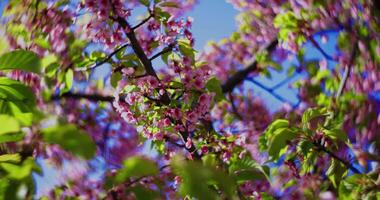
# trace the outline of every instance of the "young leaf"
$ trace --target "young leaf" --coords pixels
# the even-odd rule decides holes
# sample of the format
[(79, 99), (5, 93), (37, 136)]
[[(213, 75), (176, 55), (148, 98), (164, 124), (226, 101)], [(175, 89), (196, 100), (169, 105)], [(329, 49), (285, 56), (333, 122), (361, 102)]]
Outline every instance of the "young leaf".
[(327, 177), (329, 178), (335, 188), (338, 188), (340, 182), (347, 173), (348, 170), (347, 169), (344, 164), (339, 161), (335, 159), (332, 159), (329, 167), (327, 171), (326, 172)]
[(277, 160), (287, 148), (287, 142), (293, 139), (297, 136), (296, 133), (292, 132), (290, 129), (286, 128), (281, 128), (274, 131), (272, 140), (271, 141), (269, 146), (268, 153), (271, 158), (271, 160)]
[(159, 6), (164, 7), (169, 7), (178, 8), (178, 7), (177, 3), (173, 2), (163, 2), (159, 4), (161, 5)]
[(324, 129), (323, 132), (329, 137), (334, 140), (340, 140), (344, 142), (347, 142), (348, 140), (347, 134), (343, 131), (340, 129), (331, 129), (333, 130)]
[(209, 92), (214, 92), (215, 94), (215, 101), (218, 101), (216, 102), (223, 100), (225, 98), (223, 94), (221, 85), (218, 79), (214, 77), (210, 78), (206, 84), (206, 87)]
[(13, 102), (15, 101), (22, 102), (29, 105), (29, 106), (33, 106), (35, 102), (35, 98), (33, 93), (31, 89), (28, 87), (17, 81), (4, 77), (0, 77), (0, 99)]
[(15, 142), (19, 141), (23, 139), (24, 135), (23, 133), (19, 132), (20, 133), (6, 134), (0, 135), (0, 144), (2, 143), (11, 142)]
[(139, 177), (153, 175), (157, 174), (159, 172), (156, 164), (154, 161), (141, 157), (137, 156), (126, 159), (124, 162), (123, 168), (119, 170), (115, 178), (116, 183), (120, 183), (131, 177)]
[(14, 154), (8, 154), (0, 155), (0, 162), (13, 162), (15, 163), (20, 162), (21, 158), (20, 154), (16, 153)]
[(33, 159), (32, 158), (28, 158), (30, 159), (27, 159), (20, 165), (15, 164), (6, 162), (0, 163), (0, 167), (5, 171), (8, 173), (7, 176), (8, 178), (16, 180), (20, 180), (30, 176), (35, 164)]
[(116, 88), (117, 86), (118, 80), (119, 82), (122, 78), (122, 74), (118, 72), (114, 73), (112, 73), (110, 81), (112, 87)]
[(42, 131), (45, 141), (52, 144), (57, 144), (61, 146), (65, 150), (73, 154), (86, 159), (91, 159), (95, 155), (96, 149), (96, 145), (88, 134), (79, 129), (75, 125), (69, 124), (64, 125), (60, 125), (52, 127), (47, 128)]
[(173, 172), (181, 177), (181, 184), (179, 189), (179, 193), (184, 196), (188, 195), (194, 197), (198, 199), (217, 199), (218, 194), (212, 189), (212, 185), (216, 185), (226, 195), (227, 199), (234, 199), (235, 197), (236, 186), (232, 177), (217, 169), (209, 166), (205, 166), (198, 162), (184, 161), (177, 157), (172, 160), (171, 164)]
[(71, 89), (73, 85), (74, 76), (73, 71), (72, 69), (68, 69), (66, 73), (65, 78), (66, 87), (67, 89)]
[(0, 56), (0, 70), (16, 69), (30, 72), (39, 73), (41, 72), (41, 62), (39, 57), (34, 53), (30, 51), (22, 50), (14, 50), (16, 51), (9, 52), (4, 54)]
[(20, 126), (18, 120), (8, 115), (0, 115), (0, 121), (3, 125), (4, 126), (0, 126), (0, 135), (6, 134), (9, 133), (16, 133), (20, 131)]
[(139, 0), (139, 2), (143, 5), (147, 7), (149, 7), (150, 3), (150, 1), (148, 0)]

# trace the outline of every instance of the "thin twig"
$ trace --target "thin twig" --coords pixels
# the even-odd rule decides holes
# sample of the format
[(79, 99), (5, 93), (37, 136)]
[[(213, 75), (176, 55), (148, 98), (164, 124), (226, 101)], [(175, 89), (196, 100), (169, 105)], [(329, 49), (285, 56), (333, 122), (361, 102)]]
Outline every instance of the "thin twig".
[(234, 98), (231, 92), (229, 93), (229, 97), (231, 104), (233, 112), (238, 118), (239, 120), (243, 120), (243, 118), (239, 113), (234, 103)]
[(355, 167), (352, 165), (347, 161), (342, 158), (341, 158), (334, 153), (327, 149), (323, 146), (317, 143), (314, 143), (315, 146), (320, 150), (326, 153), (330, 156), (337, 160), (343, 164), (349, 169), (353, 172), (359, 174), (361, 174), (360, 170), (359, 170)]
[(279, 88), (280, 87), (281, 87), (286, 83), (290, 81), (292, 79), (297, 75), (298, 75), (296, 72), (294, 73), (290, 76), (286, 78), (272, 87), (271, 88), (273, 91)]
[[(222, 85), (222, 89), (223, 93), (227, 93), (230, 92), (247, 77), (248, 74), (257, 69), (258, 61), (254, 58), (245, 68), (237, 72), (228, 79), (225, 84)], [(274, 50), (276, 47), (278, 43), (278, 41), (279, 40), (275, 39), (267, 45), (263, 50), (270, 52)]]
[(143, 20), (138, 24), (133, 27), (132, 26), (132, 30), (135, 30), (150, 20), (153, 16), (152, 14), (149, 14), (149, 16)]
[(348, 66), (346, 66), (344, 71), (342, 80), (341, 81), (337, 92), (335, 98), (338, 99), (341, 95), (343, 91), (346, 84), (348, 78), (350, 74), (351, 68), (355, 60), (356, 55), (357, 51), (357, 43), (355, 43), (354, 46), (353, 50), (351, 54), (350, 60)]
[(261, 88), (267, 92), (280, 101), (284, 103), (289, 103), (289, 101), (285, 99), (281, 96), (277, 94), (272, 90), (274, 89), (269, 88), (261, 83), (257, 81), (252, 78), (247, 78), (249, 79), (245, 79), (251, 82), (257, 86)]
[(315, 41), (315, 40), (311, 35), (309, 38), (314, 47), (328, 60), (335, 61), (335, 59), (331, 56), (326, 53), (321, 47), (317, 41)]
[(124, 44), (116, 49), (106, 57), (106, 58), (99, 62), (94, 64), (89, 67), (83, 68), (76, 68), (75, 71), (84, 71), (91, 70), (100, 66), (109, 61), (113, 56), (124, 48), (128, 46), (129, 44), (130, 43), (125, 43), (127, 44)]
[(163, 50), (152, 56), (149, 60), (151, 60), (151, 61), (160, 56), (168, 52), (172, 51), (173, 47), (174, 49), (175, 43), (173, 43), (171, 44), (163, 49)]
[(110, 96), (105, 96), (98, 94), (94, 94), (76, 93), (68, 92), (61, 95), (53, 95), (50, 99), (51, 101), (63, 99), (86, 99), (88, 100), (98, 102), (96, 101), (112, 102), (114, 99), (114, 97)]

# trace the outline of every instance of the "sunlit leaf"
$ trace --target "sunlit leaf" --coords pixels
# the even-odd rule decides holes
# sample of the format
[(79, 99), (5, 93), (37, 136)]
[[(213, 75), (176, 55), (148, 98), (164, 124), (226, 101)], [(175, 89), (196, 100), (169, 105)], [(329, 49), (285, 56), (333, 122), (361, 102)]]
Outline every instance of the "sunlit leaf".
[(0, 126), (0, 135), (6, 134), (9, 133), (16, 133), (20, 131), (20, 126), (18, 120), (8, 115), (0, 115), (0, 122), (4, 125)]
[(75, 125), (69, 124), (65, 125), (60, 125), (52, 127), (47, 128), (42, 131), (45, 141), (52, 144), (57, 144), (66, 151), (70, 152), (75, 155), (88, 159), (92, 158), (95, 154), (96, 150), (96, 145), (88, 134), (78, 128)]
[(14, 50), (16, 51), (9, 52), (4, 54), (0, 56), (0, 70), (12, 69), (16, 69), (30, 72), (39, 73), (41, 72), (41, 62), (39, 57), (34, 53), (30, 51), (22, 50)]
[(233, 178), (223, 172), (218, 170), (213, 167), (205, 166), (200, 163), (192, 161), (184, 161), (177, 157), (171, 161), (171, 166), (175, 174), (179, 175), (181, 178), (181, 184), (179, 189), (179, 193), (184, 196), (189, 195), (198, 199), (202, 199), (209, 200), (215, 199), (219, 195), (212, 188), (215, 186), (219, 188), (229, 199), (235, 199), (236, 186), (234, 182)]
[(73, 85), (74, 77), (74, 73), (72, 69), (68, 69), (66, 73), (65, 78), (66, 87), (67, 89), (71, 89)]
[(207, 81), (206, 86), (207, 90), (210, 92), (214, 92), (215, 94), (215, 99), (216, 101), (220, 101), (224, 99), (225, 98), (223, 94), (222, 89), (220, 82), (217, 78), (213, 77)]
[(21, 158), (20, 154), (16, 153), (14, 154), (8, 154), (0, 155), (0, 162), (18, 162), (22, 159)]
[(283, 151), (286, 151), (288, 144), (286, 144), (297, 136), (294, 132), (287, 128), (281, 128), (274, 131), (272, 140), (271, 141), (269, 146), (268, 153), (272, 160), (277, 160), (281, 155)]

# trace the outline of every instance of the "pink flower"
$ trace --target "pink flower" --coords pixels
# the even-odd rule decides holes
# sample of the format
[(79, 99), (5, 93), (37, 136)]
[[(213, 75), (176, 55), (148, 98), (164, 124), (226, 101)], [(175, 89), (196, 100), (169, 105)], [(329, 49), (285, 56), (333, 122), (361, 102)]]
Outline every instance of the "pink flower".
[(159, 141), (163, 140), (164, 134), (162, 132), (158, 132), (154, 134), (154, 139)]
[(209, 151), (207, 146), (202, 146), (201, 149), (202, 154), (207, 154), (208, 152)]
[(192, 146), (193, 145), (192, 141), (190, 137), (188, 137), (185, 145), (187, 149), (190, 149)]
[(225, 151), (222, 156), (222, 157), (223, 162), (229, 162), (229, 161), (231, 157), (231, 153), (229, 151)]
[(193, 111), (188, 111), (186, 116), (187, 120), (193, 123), (197, 122), (198, 121), (198, 117), (197, 113), (196, 113)]

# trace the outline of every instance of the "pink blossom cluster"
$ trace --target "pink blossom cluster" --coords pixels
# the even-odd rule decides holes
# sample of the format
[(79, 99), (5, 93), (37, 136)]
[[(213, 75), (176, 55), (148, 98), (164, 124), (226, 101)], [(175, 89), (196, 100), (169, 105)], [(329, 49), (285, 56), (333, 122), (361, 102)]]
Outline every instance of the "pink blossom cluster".
[(91, 20), (83, 28), (86, 33), (86, 37), (90, 39), (92, 42), (104, 44), (108, 49), (112, 49), (117, 45), (123, 43), (124, 40), (125, 42), (124, 31), (130, 31), (128, 30), (124, 30), (120, 25), (116, 24), (112, 25), (111, 12), (112, 15), (124, 18), (128, 18), (131, 14), (131, 10), (124, 7), (124, 1), (120, 0), (111, 0), (113, 1), (105, 0), (86, 0), (84, 4), (79, 5), (88, 10), (91, 15)]

